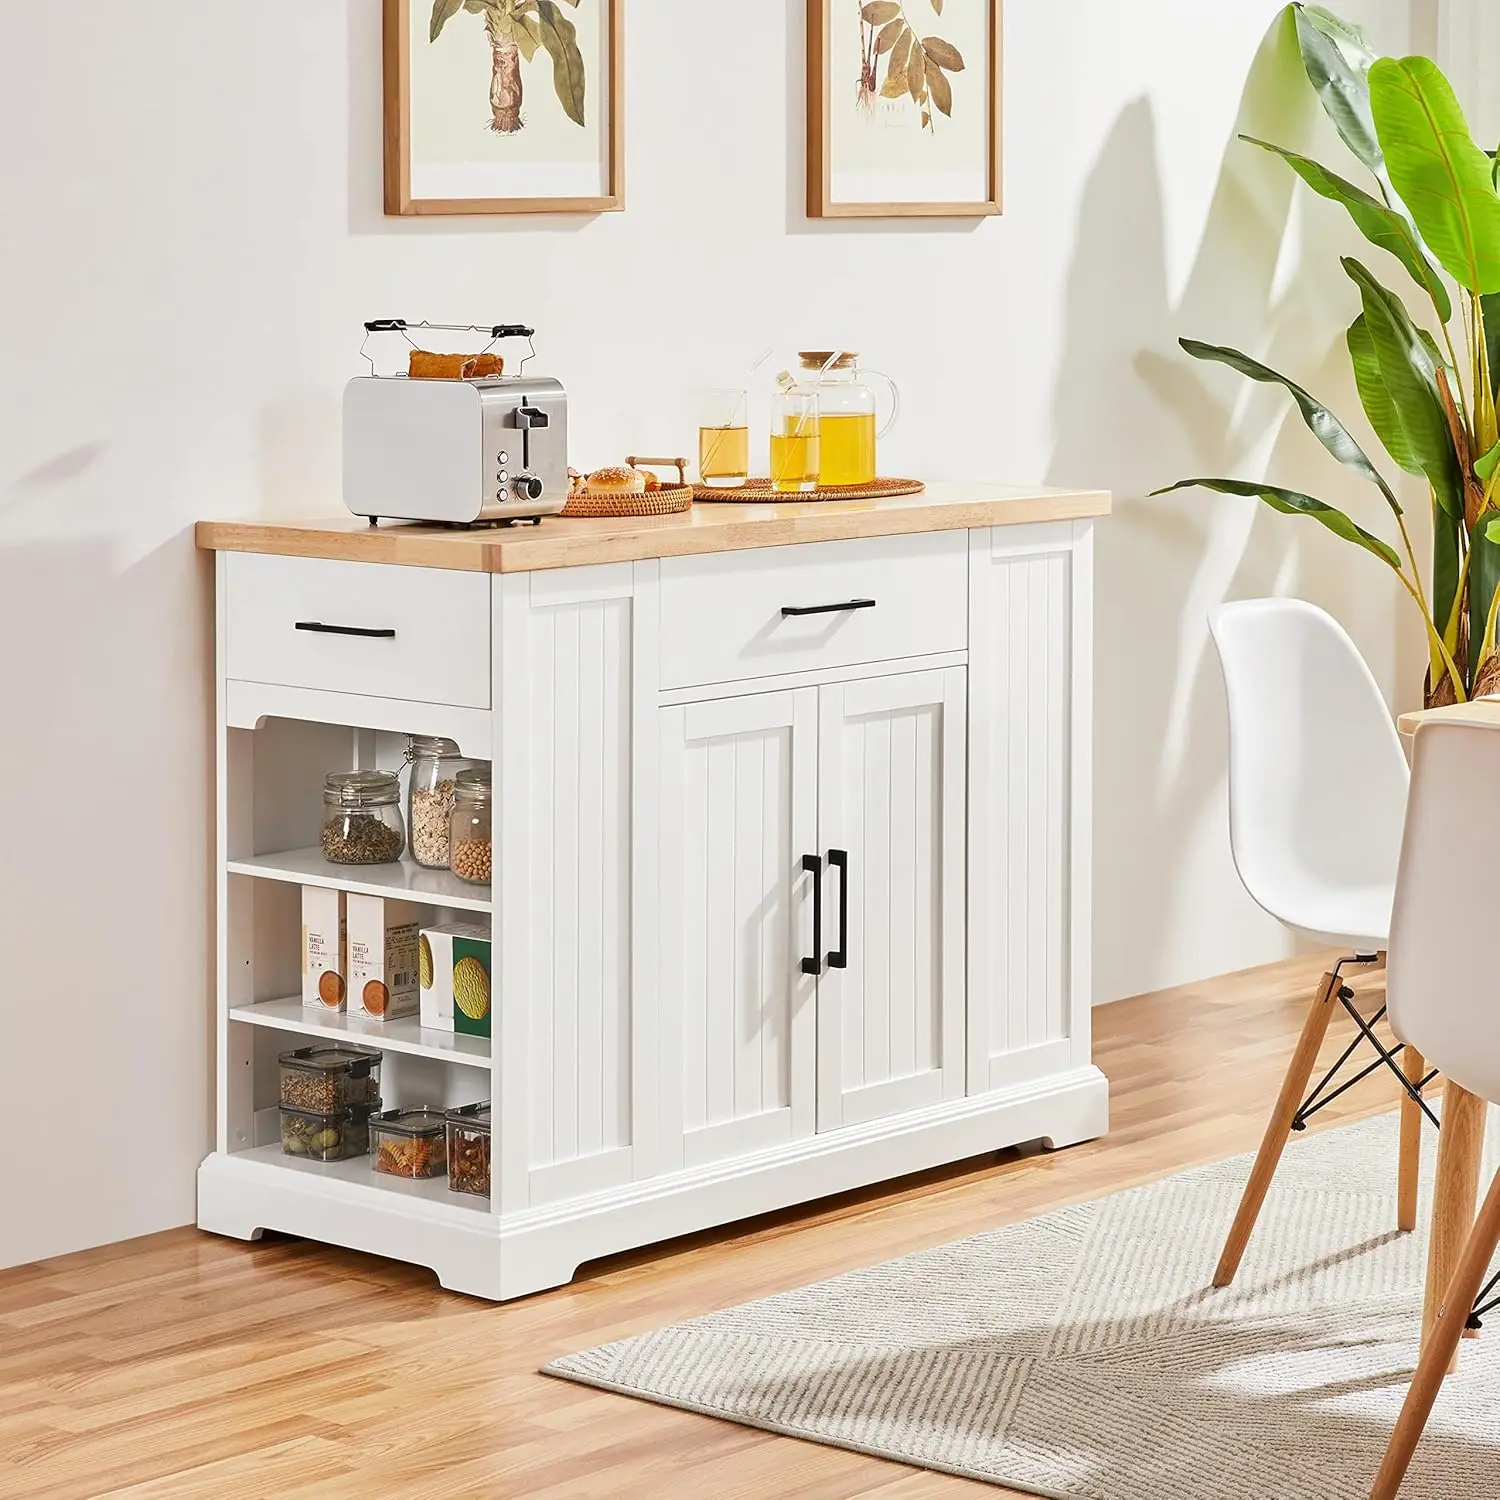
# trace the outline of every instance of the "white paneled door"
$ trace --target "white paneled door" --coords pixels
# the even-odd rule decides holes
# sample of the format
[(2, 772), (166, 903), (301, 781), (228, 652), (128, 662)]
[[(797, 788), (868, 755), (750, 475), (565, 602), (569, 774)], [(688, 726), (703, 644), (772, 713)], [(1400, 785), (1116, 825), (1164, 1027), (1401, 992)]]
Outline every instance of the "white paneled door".
[(825, 956), (818, 988), (818, 1129), (823, 1132), (964, 1095), (964, 1004), (966, 673), (958, 667), (823, 686), (819, 691), (819, 846), (826, 863), (823, 893)]
[(817, 688), (805, 688), (664, 708), (660, 726), (660, 945), (662, 1077), (681, 1084), (663, 1091), (662, 1146), (685, 1166), (748, 1154), (812, 1134), (815, 1128), (815, 975), (803, 972), (801, 958), (810, 955), (813, 877), (802, 864), (816, 850)]

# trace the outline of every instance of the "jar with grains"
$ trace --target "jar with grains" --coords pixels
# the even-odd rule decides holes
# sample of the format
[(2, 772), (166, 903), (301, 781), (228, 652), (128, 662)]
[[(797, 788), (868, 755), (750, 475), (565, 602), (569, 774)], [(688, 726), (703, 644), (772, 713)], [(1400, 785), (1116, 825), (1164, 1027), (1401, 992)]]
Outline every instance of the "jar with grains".
[(332, 863), (362, 865), (398, 862), (405, 848), (405, 832), (400, 806), (399, 777), (394, 771), (360, 770), (329, 773), (325, 778), (322, 853)]
[(417, 864), (434, 869), (448, 869), (450, 864), (450, 824), (454, 801), (454, 785), (457, 774), (477, 764), (471, 759), (463, 757), (456, 742), (445, 737), (410, 735), (405, 757), (410, 765), (407, 800), (407, 820), (411, 852)]
[(492, 790), (491, 767), (487, 764), (458, 774), (455, 784), (455, 799), (450, 828), (451, 868), (454, 874), (469, 883), (487, 885), (491, 883), (492, 863)]

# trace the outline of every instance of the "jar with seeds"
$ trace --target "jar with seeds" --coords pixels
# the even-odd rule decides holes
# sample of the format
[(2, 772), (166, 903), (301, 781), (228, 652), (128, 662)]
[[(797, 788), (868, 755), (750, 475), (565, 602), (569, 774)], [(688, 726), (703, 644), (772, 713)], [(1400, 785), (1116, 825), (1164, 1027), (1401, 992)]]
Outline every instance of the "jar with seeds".
[(455, 781), (455, 799), (450, 828), (452, 872), (466, 882), (487, 885), (491, 883), (492, 861), (492, 779), (490, 766), (486, 764), (460, 773)]
[(323, 857), (333, 863), (359, 865), (391, 863), (400, 859), (406, 845), (397, 772), (378, 770), (331, 772), (324, 779), (324, 819), (321, 838)]
[(447, 870), (450, 864), (450, 823), (454, 802), (454, 788), (457, 775), (475, 765), (476, 761), (463, 757), (456, 742), (445, 737), (410, 735), (406, 752), (408, 764), (407, 822), (411, 854), (417, 863), (427, 868)]

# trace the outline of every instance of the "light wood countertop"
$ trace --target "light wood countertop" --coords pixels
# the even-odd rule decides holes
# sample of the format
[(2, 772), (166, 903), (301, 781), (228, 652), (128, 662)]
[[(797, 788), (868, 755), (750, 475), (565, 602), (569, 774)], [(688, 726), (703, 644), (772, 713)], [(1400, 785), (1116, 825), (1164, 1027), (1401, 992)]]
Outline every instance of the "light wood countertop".
[(1433, 709), (1413, 711), (1400, 715), (1397, 721), (1398, 731), (1405, 736), (1414, 735), (1419, 724), (1430, 721), (1442, 721), (1481, 725), (1488, 727), (1500, 727), (1500, 698), (1482, 697), (1471, 702)]
[(468, 530), (385, 522), (375, 527), (353, 516), (257, 521), (200, 521), (196, 528), (196, 545), (206, 550), (251, 552), (498, 573), (518, 572), (834, 540), (1089, 518), (1109, 513), (1108, 492), (945, 482), (932, 484), (921, 494), (884, 500), (772, 504), (704, 503), (680, 515), (599, 519), (544, 518), (540, 525)]

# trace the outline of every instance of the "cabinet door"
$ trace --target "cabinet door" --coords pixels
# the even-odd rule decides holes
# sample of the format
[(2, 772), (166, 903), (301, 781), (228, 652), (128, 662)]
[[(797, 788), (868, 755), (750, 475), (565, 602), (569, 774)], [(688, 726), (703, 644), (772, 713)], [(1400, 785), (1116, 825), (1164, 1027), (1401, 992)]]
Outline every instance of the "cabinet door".
[(660, 1015), (663, 1166), (686, 1166), (750, 1153), (811, 1134), (815, 1127), (815, 977), (801, 972), (800, 958), (809, 953), (813, 878), (802, 870), (803, 856), (816, 851), (816, 688), (668, 707), (660, 711)]
[(818, 990), (818, 1130), (823, 1131), (913, 1109), (963, 1095), (966, 713), (964, 668), (951, 668), (827, 686), (820, 689), (819, 838), (829, 866), (824, 876), (825, 962)]
[(995, 528), (971, 533), (970, 609), (971, 768), (969, 1093), (977, 1093), (1022, 1083), (1087, 1064), (1090, 1050), (1089, 984), (1090, 616), (1090, 526), (1085, 522)]

